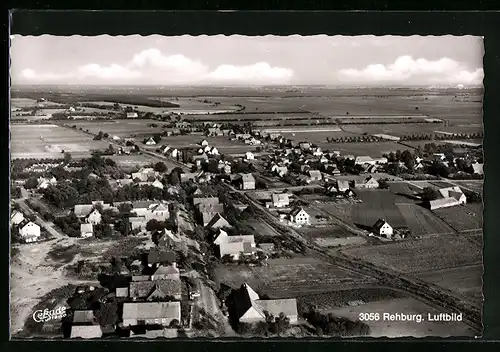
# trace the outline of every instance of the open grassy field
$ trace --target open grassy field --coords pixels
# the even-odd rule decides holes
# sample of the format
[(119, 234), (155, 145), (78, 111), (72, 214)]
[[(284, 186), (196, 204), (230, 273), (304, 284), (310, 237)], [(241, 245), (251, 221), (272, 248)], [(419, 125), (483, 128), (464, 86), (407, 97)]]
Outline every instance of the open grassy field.
[(443, 235), (433, 237), (395, 242), (374, 246), (367, 246), (344, 250), (343, 253), (357, 258), (361, 258), (376, 265), (387, 267), (400, 272), (413, 274), (433, 272), (437, 270), (448, 269), (482, 263), (482, 244), (456, 235)]
[(284, 258), (269, 260), (267, 266), (258, 267), (240, 266), (219, 266), (216, 271), (216, 279), (217, 283), (224, 283), (233, 287), (237, 287), (246, 282), (255, 290), (268, 294), (271, 298), (288, 297), (295, 297), (300, 294), (314, 293), (330, 291), (343, 288), (347, 285), (357, 285), (370, 284), (372, 280), (359, 274), (347, 271), (313, 258), (307, 257), (296, 257), (290, 259)]
[(482, 125), (475, 124), (447, 126), (445, 127), (439, 123), (406, 123), (404, 124), (346, 124), (342, 126), (343, 131), (359, 134), (367, 133), (368, 134), (386, 134), (398, 136), (412, 135), (433, 134), (437, 131), (441, 131), (453, 133), (478, 133), (483, 131)]
[[(354, 320), (359, 319), (359, 313), (379, 313), (381, 319), (377, 321), (366, 321), (370, 328), (370, 337), (388, 337), (392, 338), (405, 337), (425, 337), (429, 336), (448, 337), (466, 336), (471, 337), (476, 335), (473, 329), (462, 322), (438, 322), (426, 321), (428, 314), (437, 314), (447, 312), (433, 307), (432, 307), (423, 302), (411, 297), (405, 298), (398, 298), (372, 302), (355, 306), (343, 307), (327, 311), (335, 315)], [(421, 314), (425, 320), (419, 323), (414, 321), (392, 321), (383, 319), (383, 313), (393, 314), (398, 313), (403, 313), (408, 315), (415, 314)]]
[(362, 226), (370, 227), (373, 226), (378, 219), (385, 219), (393, 227), (404, 227), (407, 225), (405, 219), (398, 208), (395, 204), (394, 196), (389, 190), (356, 190), (357, 197), (362, 200), (362, 203), (354, 205), (352, 212), (352, 217), (355, 224)]
[(398, 204), (397, 207), (403, 216), (408, 227), (411, 232), (412, 236), (419, 236), (454, 233), (452, 228), (442, 220), (437, 217), (429, 210), (418, 205), (410, 204)]
[(473, 204), (469, 204), (440, 209), (436, 209), (432, 211), (438, 217), (446, 222), (450, 227), (459, 232), (465, 232), (478, 230), (483, 228), (483, 208), (482, 204), (477, 203)]
[[(160, 122), (153, 120), (142, 119), (140, 120), (127, 120), (105, 121), (71, 121), (69, 125), (76, 125), (76, 129), (82, 128), (84, 131), (89, 130), (90, 133), (96, 134), (100, 131), (105, 132), (112, 136), (117, 136), (121, 138), (128, 137), (132, 135), (152, 135), (156, 133), (161, 133), (164, 129), (162, 128), (163, 124)], [(147, 125), (155, 123), (158, 127), (151, 127)]]
[(81, 157), (89, 155), (91, 150), (102, 149), (108, 146), (107, 142), (99, 141), (94, 141), (91, 137), (76, 130), (67, 129), (56, 125), (20, 125), (16, 124), (11, 126), (11, 158), (23, 158), (36, 157), (41, 158), (48, 157), (61, 157), (63, 151), (68, 152), (75, 157)]
[[(307, 238), (316, 239), (320, 238), (323, 239), (344, 239), (353, 235), (350, 232), (343, 228), (333, 225), (324, 225), (322, 226), (305, 227), (295, 230), (302, 235)], [(307, 212), (310, 213), (310, 209), (306, 209)], [(311, 218), (311, 223), (313, 226), (313, 221)]]
[(482, 286), (483, 266), (481, 263), (476, 265), (466, 266), (462, 267), (442, 270), (419, 274), (418, 277), (423, 280), (432, 283), (463, 295), (467, 297), (477, 304), (481, 304), (483, 300)]

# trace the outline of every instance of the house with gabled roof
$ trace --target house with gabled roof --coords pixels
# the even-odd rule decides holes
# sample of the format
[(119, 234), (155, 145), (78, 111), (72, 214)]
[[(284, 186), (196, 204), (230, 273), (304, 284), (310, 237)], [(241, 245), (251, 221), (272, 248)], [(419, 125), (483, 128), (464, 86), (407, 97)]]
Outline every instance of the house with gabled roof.
[(303, 142), (299, 143), (299, 148), (304, 151), (307, 151), (311, 149), (311, 144), (308, 142)]
[(57, 181), (55, 177), (49, 178), (39, 177), (37, 181), (38, 181), (37, 188), (40, 189), (45, 189), (52, 185), (52, 186), (57, 184)]
[(180, 272), (175, 262), (174, 262), (170, 265), (160, 265), (156, 270), (152, 276), (151, 274), (151, 279), (152, 281), (159, 280), (180, 280)]
[(93, 227), (92, 223), (82, 223), (80, 226), (80, 237), (85, 238), (92, 237), (93, 235)]
[(211, 221), (207, 224), (207, 227), (213, 230), (221, 228), (230, 228), (232, 227), (230, 223), (219, 213), (218, 213), (216, 214), (215, 214)]
[(95, 225), (96, 225), (100, 224), (102, 220), (102, 216), (100, 212), (96, 209), (94, 209), (85, 217), (85, 221), (90, 224)]
[(255, 158), (254, 154), (253, 153), (248, 151), (248, 152), (245, 153), (245, 159), (248, 160), (254, 160)]
[(162, 189), (164, 188), (164, 184), (163, 186), (162, 182), (157, 179), (150, 185), (157, 188)]
[(27, 243), (30, 243), (38, 241), (41, 235), (41, 231), (40, 226), (26, 219), (18, 225), (19, 234), (23, 241)]
[(95, 315), (93, 310), (74, 310), (73, 313), (72, 324), (75, 325), (99, 325), (97, 317)]
[(289, 194), (285, 193), (280, 193), (282, 194), (273, 194), (272, 197), (272, 205), (277, 208), (285, 207), (289, 206), (290, 203)]
[(133, 301), (142, 300), (146, 300), (150, 301), (156, 298), (171, 298), (180, 300), (182, 297), (182, 283), (180, 279), (164, 279), (160, 280), (146, 280), (130, 281), (128, 290), (129, 294), (128, 297)]
[(147, 260), (148, 266), (153, 267), (151, 266), (158, 265), (169, 265), (176, 262), (176, 257), (175, 252), (171, 251), (161, 248), (152, 248), (149, 252), (147, 258)]
[(440, 197), (437, 199), (429, 201), (431, 210), (442, 208), (450, 207), (462, 204), (465, 204), (467, 200), (465, 195), (462, 191), (458, 186), (439, 188), (438, 191)]
[(388, 238), (392, 238), (393, 233), (393, 229), (391, 225), (389, 225), (389, 223), (383, 219), (379, 219), (374, 225), (373, 228), (374, 231), (377, 236)]
[(337, 180), (336, 184), (339, 192), (344, 192), (350, 189), (349, 185), (349, 181), (347, 180)]
[(301, 207), (297, 207), (290, 212), (290, 221), (296, 224), (297, 225), (309, 225), (310, 223), (310, 215)]
[(254, 190), (255, 188), (255, 180), (254, 176), (250, 173), (245, 173), (247, 174), (240, 174), (241, 178), (241, 183), (240, 185), (241, 189), (246, 190)]
[(20, 224), (25, 218), (23, 213), (19, 211), (15, 210), (13, 210), (11, 214), (10, 221), (11, 226)]
[(181, 311), (180, 302), (137, 302), (133, 303), (124, 303), (122, 318), (124, 327), (151, 325), (169, 326), (172, 321), (175, 320), (180, 323), (181, 319)]
[(355, 188), (367, 188), (372, 189), (377, 188), (379, 187), (379, 183), (376, 179), (371, 176), (364, 180), (355, 180), (354, 182)]
[(165, 229), (163, 229), (163, 230), (157, 233), (156, 236), (158, 238), (157, 242), (157, 246), (161, 248), (174, 248), (180, 245), (182, 241), (181, 237), (177, 234), (176, 234), (169, 230)]
[(152, 137), (150, 137), (150, 138), (146, 140), (145, 144), (148, 145), (156, 145), (156, 142), (154, 138)]
[(322, 179), (322, 175), (320, 171), (318, 170), (309, 170), (308, 173), (309, 178), (312, 182), (317, 181), (321, 181)]
[(286, 299), (264, 300), (247, 284), (245, 283), (234, 293), (235, 311), (236, 317), (240, 323), (247, 323), (251, 324), (259, 322), (266, 321), (266, 316), (271, 315), (277, 318), (282, 312), (288, 319), (289, 317), (290, 324), (298, 324), (298, 315), (296, 299)]
[(216, 237), (213, 243), (219, 248), (220, 259), (226, 255), (230, 255), (233, 260), (238, 260), (241, 254), (246, 255), (251, 255), (256, 252), (256, 248), (255, 239), (253, 235), (247, 235), (229, 236), (227, 232), (221, 229), (219, 229)]
[(70, 338), (80, 338), (84, 339), (101, 338), (103, 333), (102, 329), (100, 325), (73, 325), (75, 326), (71, 326)]
[(483, 166), (485, 164), (476, 162), (471, 165), (475, 174), (484, 175)]

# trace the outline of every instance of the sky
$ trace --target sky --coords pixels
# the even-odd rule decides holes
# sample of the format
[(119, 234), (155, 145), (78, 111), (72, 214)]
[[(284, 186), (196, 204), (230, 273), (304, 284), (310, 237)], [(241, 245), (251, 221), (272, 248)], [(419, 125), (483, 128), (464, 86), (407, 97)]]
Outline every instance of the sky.
[(471, 36), (414, 36), (408, 37), (386, 36), (381, 37), (371, 36), (271, 36), (250, 37), (246, 36), (184, 36), (168, 37), (155, 35), (151, 36), (103, 36), (86, 37), (80, 36), (62, 37), (46, 35), (38, 36), (16, 36), (11, 36), (11, 84), (16, 85), (28, 84), (33, 85), (65, 84), (78, 85), (265, 85), (401, 86), (422, 85), (437, 86), (481, 85), (483, 77), (482, 63), (484, 51), (482, 38)]

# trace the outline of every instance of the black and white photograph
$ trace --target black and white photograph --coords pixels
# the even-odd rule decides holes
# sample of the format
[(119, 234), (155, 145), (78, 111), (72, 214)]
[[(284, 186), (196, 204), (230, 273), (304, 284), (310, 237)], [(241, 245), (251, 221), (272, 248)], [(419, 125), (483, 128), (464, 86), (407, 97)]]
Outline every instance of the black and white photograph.
[(483, 36), (327, 36), (160, 35), (32, 36), (13, 34), (10, 43), (10, 338), (78, 339), (235, 338), (270, 338), (455, 337), (476, 338), (482, 336), (483, 278)]

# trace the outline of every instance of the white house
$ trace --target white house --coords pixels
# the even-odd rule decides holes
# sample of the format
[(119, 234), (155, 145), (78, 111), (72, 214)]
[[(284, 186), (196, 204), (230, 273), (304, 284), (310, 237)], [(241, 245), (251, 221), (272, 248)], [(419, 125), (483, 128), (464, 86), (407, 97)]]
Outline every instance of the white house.
[(157, 179), (150, 185), (157, 188), (162, 189), (164, 188), (163, 184), (158, 180)]
[(151, 137), (144, 143), (147, 145), (156, 145), (156, 142), (153, 137)]
[(39, 177), (38, 179), (38, 183), (37, 188), (40, 189), (45, 189), (51, 185), (56, 185), (57, 183), (57, 181), (55, 177), (50, 178), (50, 179), (42, 177)]
[(320, 149), (319, 147), (315, 149), (313, 153), (314, 157), (315, 156), (321, 157), (323, 154), (323, 153), (321, 149), (321, 147)]
[(289, 196), (288, 194), (273, 194), (272, 197), (272, 202), (273, 206), (278, 208), (282, 207), (286, 207), (289, 206), (290, 203)]
[(93, 235), (93, 225), (90, 223), (84, 223), (80, 225), (80, 235), (82, 238), (86, 238), (94, 236)]
[(201, 146), (204, 147), (209, 145), (208, 141), (207, 140), (203, 140), (201, 143)]
[(391, 238), (393, 234), (393, 229), (385, 220), (381, 219), (379, 219), (374, 225), (373, 227), (376, 234), (381, 237)]
[(295, 208), (290, 214), (290, 221), (298, 225), (306, 225), (310, 224), (310, 217), (308, 213), (302, 208)]
[(11, 213), (10, 222), (11, 226), (20, 224), (25, 219), (23, 213), (20, 212), (16, 210), (15, 210)]
[(30, 221), (25, 224), (22, 224), (19, 228), (19, 233), (21, 237), (24, 241), (28, 243), (35, 242), (38, 240), (41, 234), (40, 231), (40, 226)]
[(102, 219), (101, 213), (96, 209), (94, 209), (86, 218), (86, 222), (89, 224), (96, 225), (101, 223)]
[(172, 158), (177, 158), (178, 154), (178, 149), (173, 149), (171, 153), (170, 154)]
[(138, 116), (137, 112), (127, 112), (127, 115), (126, 113), (127, 118), (137, 118)]
[(254, 154), (251, 152), (246, 152), (245, 155), (245, 159), (248, 160), (254, 160)]

